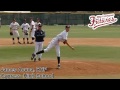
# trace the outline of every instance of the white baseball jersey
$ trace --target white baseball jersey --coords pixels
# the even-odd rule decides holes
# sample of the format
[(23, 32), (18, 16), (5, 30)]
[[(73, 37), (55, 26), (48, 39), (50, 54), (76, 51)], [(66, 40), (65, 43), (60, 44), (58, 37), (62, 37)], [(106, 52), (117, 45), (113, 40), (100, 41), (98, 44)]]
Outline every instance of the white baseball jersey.
[(38, 29), (38, 25), (42, 23), (39, 22), (36, 22), (35, 25), (36, 29)]
[(60, 41), (63, 42), (66, 40), (67, 40), (68, 35), (68, 31), (67, 33), (65, 29), (64, 31), (59, 34), (55, 37), (53, 38), (49, 44), (45, 50), (44, 48), (44, 52), (48, 52), (51, 48), (55, 47), (56, 51), (56, 54), (59, 58), (60, 56), (60, 48), (59, 43)]
[(27, 23), (23, 23), (21, 26), (22, 29), (23, 27), (23, 31), (28, 31), (30, 27), (31, 26)]
[(33, 20), (30, 24), (30, 25), (31, 30), (33, 25), (33, 31), (36, 27), (35, 26), (35, 22)]
[(67, 33), (65, 29), (64, 31), (57, 35), (56, 38), (58, 38), (59, 41), (64, 42), (66, 40), (67, 40), (68, 35), (68, 31)]
[(13, 21), (10, 25), (10, 28), (13, 30), (18, 30), (19, 28), (19, 24), (17, 22), (13, 23)]
[(19, 37), (20, 36), (18, 30), (19, 28), (19, 24), (16, 22), (13, 23), (13, 21), (10, 25), (10, 29), (11, 28), (13, 33), (13, 37)]

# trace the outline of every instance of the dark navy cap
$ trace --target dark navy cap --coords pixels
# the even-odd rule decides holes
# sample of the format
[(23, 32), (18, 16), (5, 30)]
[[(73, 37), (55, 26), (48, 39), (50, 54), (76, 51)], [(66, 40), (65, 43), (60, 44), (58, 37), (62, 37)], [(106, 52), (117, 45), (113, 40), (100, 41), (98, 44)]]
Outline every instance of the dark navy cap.
[(64, 27), (69, 28), (70, 28), (70, 25), (67, 25)]

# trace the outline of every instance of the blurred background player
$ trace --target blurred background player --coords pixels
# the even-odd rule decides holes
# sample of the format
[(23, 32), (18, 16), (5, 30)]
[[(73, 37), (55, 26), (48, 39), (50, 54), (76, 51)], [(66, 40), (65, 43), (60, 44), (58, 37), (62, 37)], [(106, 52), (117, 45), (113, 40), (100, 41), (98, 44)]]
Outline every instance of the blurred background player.
[(20, 44), (21, 44), (19, 40), (20, 35), (19, 34), (18, 30), (20, 25), (19, 25), (18, 21), (17, 23), (15, 19), (13, 19), (12, 23), (10, 25), (10, 32), (14, 33), (13, 34), (12, 36), (14, 37), (12, 37), (13, 43), (14, 45), (15, 43), (14, 39), (15, 41), (15, 37), (17, 37), (19, 45)]
[(34, 36), (36, 28), (35, 25), (35, 21), (34, 23), (33, 18), (30, 18), (30, 29), (31, 27), (30, 33), (32, 38), (32, 42), (29, 44), (34, 44), (34, 41), (35, 37)]
[[(35, 49), (34, 54), (36, 54), (36, 52), (41, 51), (43, 48), (43, 44), (45, 35), (45, 31), (43, 30), (42, 29), (42, 25), (40, 24), (39, 23), (38, 28), (35, 32)], [(38, 60), (40, 61), (42, 57), (42, 54), (38, 54)], [(36, 60), (36, 56), (34, 59), (34, 63)], [(33, 60), (32, 56), (31, 59), (32, 60)]]
[(44, 50), (39, 51), (35, 54), (36, 53), (32, 54), (32, 58), (35, 58), (36, 55), (47, 52), (54, 47), (55, 47), (56, 51), (57, 58), (58, 62), (58, 70), (60, 67), (60, 49), (59, 42), (64, 42), (62, 43), (66, 44), (74, 50), (74, 47), (71, 47), (68, 43), (67, 41), (68, 33), (70, 29), (70, 25), (66, 25), (65, 28), (65, 30), (63, 31), (51, 40), (51, 41), (47, 47), (48, 48), (42, 49)]
[(38, 25), (41, 24), (40, 20), (41, 19), (37, 18), (37, 22), (35, 23), (36, 29), (38, 29)]
[(27, 40), (27, 44), (29, 44), (29, 31), (28, 33), (30, 26), (26, 21), (26, 19), (24, 19), (24, 22), (21, 26), (23, 34), (23, 44), (25, 44), (25, 37)]

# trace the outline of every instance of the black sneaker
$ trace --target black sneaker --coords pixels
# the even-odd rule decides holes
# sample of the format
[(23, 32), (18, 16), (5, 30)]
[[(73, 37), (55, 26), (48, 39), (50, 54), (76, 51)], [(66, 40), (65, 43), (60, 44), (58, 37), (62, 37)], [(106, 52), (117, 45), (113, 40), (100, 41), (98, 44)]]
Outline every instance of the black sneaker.
[(36, 62), (36, 58), (34, 58), (34, 62)]
[(33, 52), (32, 56), (33, 60), (35, 58), (35, 54)]
[(41, 58), (38, 58), (38, 61), (41, 61)]

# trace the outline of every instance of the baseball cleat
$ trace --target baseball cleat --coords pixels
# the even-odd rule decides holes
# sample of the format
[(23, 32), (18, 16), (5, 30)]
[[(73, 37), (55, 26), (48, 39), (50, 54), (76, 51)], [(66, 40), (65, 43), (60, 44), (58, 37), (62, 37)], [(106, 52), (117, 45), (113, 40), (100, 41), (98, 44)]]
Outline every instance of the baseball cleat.
[(42, 58), (38, 58), (38, 61), (42, 60), (40, 59)]
[(32, 60), (33, 60), (32, 56), (31, 59)]
[(34, 58), (34, 62), (36, 62), (36, 58)]
[(21, 44), (21, 42), (17, 42), (20, 44)]
[(35, 54), (33, 52), (32, 56), (33, 60), (35, 58)]
[(57, 69), (60, 69), (60, 65), (59, 63)]

